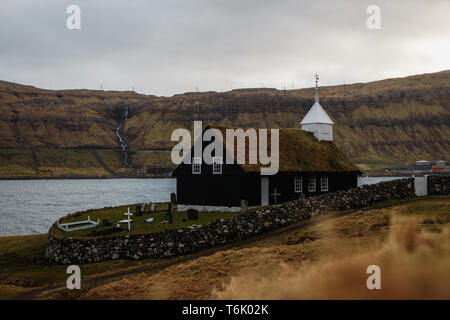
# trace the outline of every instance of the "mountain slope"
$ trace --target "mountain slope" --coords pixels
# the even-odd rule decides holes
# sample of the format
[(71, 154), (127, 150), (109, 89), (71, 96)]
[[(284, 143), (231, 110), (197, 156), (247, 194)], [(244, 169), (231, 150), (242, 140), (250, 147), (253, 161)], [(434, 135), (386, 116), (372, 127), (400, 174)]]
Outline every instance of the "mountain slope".
[(122, 119), (124, 107), (128, 104), (137, 101), (145, 97), (129, 92), (112, 92), (81, 90), (65, 90), (57, 91), (37, 89), (33, 87), (19, 85), (7, 82), (0, 82), (0, 177), (61, 177), (84, 176), (94, 177), (118, 174), (124, 171), (122, 167), (122, 153), (115, 131)]
[[(193, 120), (202, 120), (204, 125), (265, 128), (280, 128), (298, 127), (302, 118), (313, 104), (314, 88), (283, 91), (268, 88), (235, 90), (221, 93), (214, 92), (188, 93), (167, 97), (148, 96), (129, 92), (116, 92), (81, 90), (68, 90), (52, 91), (0, 81), (0, 176), (54, 176), (105, 176), (134, 174), (132, 169), (122, 167), (123, 154), (115, 131), (121, 123), (125, 108), (129, 107), (129, 118), (124, 124), (122, 135), (128, 145), (133, 167), (145, 173), (168, 173), (174, 166), (170, 160), (170, 150), (174, 143), (170, 141), (171, 132), (177, 128), (192, 128)], [(335, 143), (348, 157), (363, 167), (410, 162), (420, 159), (436, 160), (441, 159), (450, 160), (450, 70), (442, 72), (356, 84), (320, 87), (321, 104), (336, 124), (334, 129)]]
[[(450, 158), (450, 71), (358, 84), (324, 87), (320, 88), (321, 104), (335, 122), (335, 142), (339, 148), (353, 160), (362, 163), (366, 162), (374, 164), (378, 161), (382, 163), (412, 161), (423, 158), (433, 160)], [(141, 158), (143, 149), (166, 149), (170, 147), (170, 133), (177, 128), (191, 128), (193, 120), (203, 120), (204, 124), (232, 126), (266, 128), (281, 127), (298, 127), (301, 120), (314, 102), (314, 89), (310, 88), (290, 91), (281, 91), (273, 89), (244, 89), (221, 93), (212, 92), (183, 94), (168, 98), (155, 99), (148, 103), (136, 105), (132, 111), (133, 115), (126, 124), (125, 131), (131, 142), (130, 146)], [(148, 156), (147, 166), (152, 161), (152, 157)]]

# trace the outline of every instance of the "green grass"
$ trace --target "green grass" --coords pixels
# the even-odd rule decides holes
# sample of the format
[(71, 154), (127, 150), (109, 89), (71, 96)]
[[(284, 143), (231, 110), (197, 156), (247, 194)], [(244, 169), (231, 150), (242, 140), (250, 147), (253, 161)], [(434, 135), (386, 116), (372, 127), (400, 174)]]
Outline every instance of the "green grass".
[[(176, 229), (186, 227), (192, 225), (202, 225), (220, 219), (230, 218), (236, 216), (238, 212), (199, 212), (198, 220), (188, 220), (186, 212), (175, 212), (173, 216), (173, 224), (161, 223), (164, 221), (168, 206), (168, 203), (158, 203), (155, 214), (147, 211), (141, 216), (132, 216), (131, 231), (127, 231), (127, 224), (122, 224), (121, 227), (122, 230), (104, 237), (137, 234), (144, 234), (161, 232), (165, 230)], [(104, 226), (101, 220), (107, 219), (115, 225), (120, 220), (126, 219), (125, 213), (130, 206), (130, 212), (136, 213), (136, 205), (127, 205), (123, 206), (94, 210), (90, 210), (72, 215), (70, 214), (62, 219), (62, 223), (86, 220), (88, 216), (95, 221), (99, 218), (101, 223), (98, 227), (70, 232), (64, 232), (57, 228), (51, 229), (54, 235), (60, 237), (85, 238), (97, 238), (101, 237), (93, 234), (93, 230), (99, 231), (111, 228), (113, 226)], [(154, 218), (153, 223), (146, 223), (145, 220), (149, 218)]]
[(170, 168), (175, 169), (176, 167), (171, 160), (171, 151), (149, 150), (139, 150), (134, 153), (131, 156), (134, 166), (141, 169), (141, 171), (146, 172), (151, 169), (157, 169), (164, 168), (162, 169)]
[(379, 170), (383, 169), (390, 168), (390, 169), (403, 167), (405, 166), (405, 162), (393, 161), (386, 160), (368, 159), (360, 159), (354, 158), (350, 160), (352, 160), (354, 164), (364, 170)]
[(95, 149), (63, 149), (41, 148), (35, 148), (34, 152), (30, 149), (0, 149), (0, 177), (17, 178), (34, 178), (38, 177), (55, 178), (86, 177), (107, 177), (124, 174), (132, 175), (134, 172), (127, 172), (122, 166), (123, 154), (117, 150)]
[[(39, 235), (0, 237), (0, 299), (9, 299), (21, 293), (42, 287), (46, 287), (54, 285), (63, 286), (68, 276), (66, 272), (67, 265), (46, 264), (43, 260), (45, 250), (47, 242), (47, 234), (37, 234)], [(136, 261), (122, 260), (108, 261), (99, 263), (87, 264), (81, 264), (82, 276), (83, 281), (88, 279), (94, 276), (105, 275), (119, 271), (137, 268), (144, 266), (149, 267), (157, 267), (183, 257), (170, 257), (168, 258), (155, 258)]]

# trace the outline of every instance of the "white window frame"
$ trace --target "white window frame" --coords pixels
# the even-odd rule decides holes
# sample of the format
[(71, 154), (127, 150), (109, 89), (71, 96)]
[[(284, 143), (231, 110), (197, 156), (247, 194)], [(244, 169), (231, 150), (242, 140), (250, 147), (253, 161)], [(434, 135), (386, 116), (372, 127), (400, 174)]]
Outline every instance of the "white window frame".
[(201, 157), (193, 157), (192, 166), (192, 174), (201, 174), (201, 169), (202, 161)]
[(316, 178), (314, 177), (309, 177), (308, 182), (308, 192), (315, 192), (316, 190)]
[(294, 176), (294, 192), (297, 193), (301, 193), (303, 190), (303, 180), (301, 176)]
[(320, 178), (321, 184), (321, 191), (325, 191), (324, 192), (329, 190), (329, 183), (328, 176), (321, 176), (321, 180)]
[(214, 157), (213, 160), (213, 174), (222, 174), (222, 166), (223, 162), (221, 157)]

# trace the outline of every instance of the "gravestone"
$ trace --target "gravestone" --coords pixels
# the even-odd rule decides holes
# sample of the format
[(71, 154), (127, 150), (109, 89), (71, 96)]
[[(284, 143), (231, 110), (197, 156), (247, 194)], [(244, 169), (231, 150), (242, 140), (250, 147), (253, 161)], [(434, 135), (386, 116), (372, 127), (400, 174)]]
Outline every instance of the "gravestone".
[(243, 214), (247, 213), (248, 211), (248, 201), (246, 200), (241, 200), (241, 206), (240, 213)]
[(171, 211), (167, 211), (167, 212), (165, 216), (165, 221), (170, 224), (173, 222), (173, 216)]
[(172, 205), (170, 202), (168, 205), (168, 209), (166, 214), (165, 217), (165, 221), (170, 224), (173, 222), (173, 216)]
[(189, 220), (197, 220), (198, 218), (198, 211), (194, 209), (188, 209), (187, 211), (187, 215)]
[(131, 224), (130, 224), (132, 220), (131, 221), (131, 216), (134, 216), (132, 215), (134, 214), (130, 213), (130, 209), (128, 206), (128, 209), (126, 213), (123, 214), (125, 215), (129, 218), (128, 219), (119, 221), (119, 222), (124, 221), (124, 222), (126, 221), (128, 225), (128, 229), (130, 232), (131, 228)]
[(135, 215), (137, 216), (141, 216), (143, 215), (141, 205), (137, 204), (139, 205), (136, 205), (136, 211)]
[(300, 193), (298, 197), (298, 200), (301, 201), (305, 200), (305, 194), (304, 193)]
[(151, 202), (150, 208), (150, 212), (154, 213), (155, 211), (156, 213), (156, 204), (152, 203)]
[(175, 193), (171, 193), (170, 196), (170, 203), (172, 204), (176, 204), (177, 202), (176, 195)]
[(176, 211), (176, 201), (177, 203), (176, 195), (175, 193), (171, 193), (170, 197), (170, 201), (172, 212), (173, 215)]

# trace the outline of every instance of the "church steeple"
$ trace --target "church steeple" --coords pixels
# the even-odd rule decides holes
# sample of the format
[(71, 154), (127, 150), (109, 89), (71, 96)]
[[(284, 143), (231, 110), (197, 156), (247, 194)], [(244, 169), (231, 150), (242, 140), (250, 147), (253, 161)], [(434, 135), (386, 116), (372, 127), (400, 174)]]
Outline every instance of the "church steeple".
[(319, 77), (317, 73), (315, 75), (315, 102), (309, 111), (306, 115), (301, 122), (301, 126), (303, 130), (311, 132), (315, 135), (318, 140), (322, 140), (333, 141), (333, 122), (322, 107), (319, 102), (319, 92), (318, 83)]
[(318, 86), (319, 76), (316, 72), (315, 77), (315, 102), (319, 103), (319, 90)]

